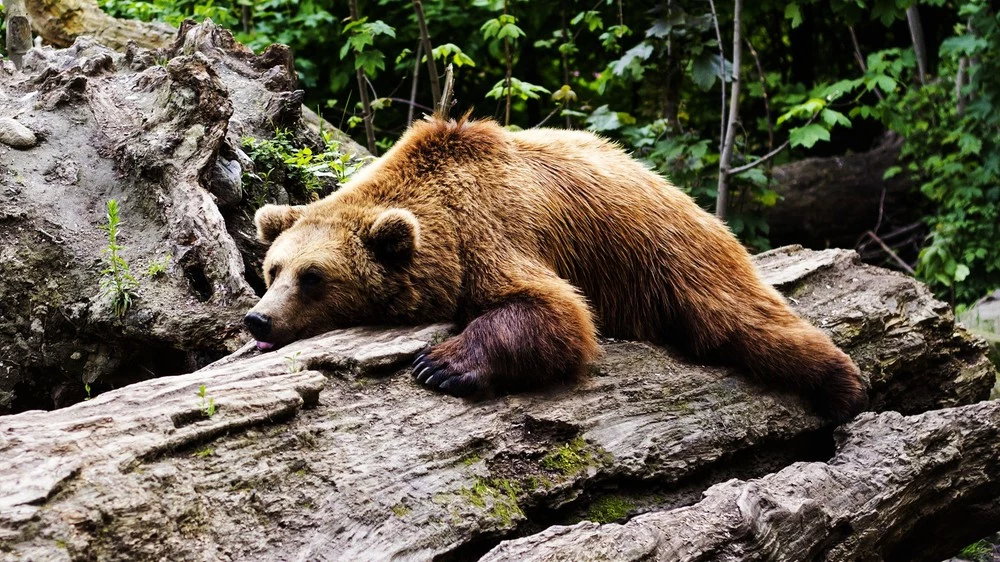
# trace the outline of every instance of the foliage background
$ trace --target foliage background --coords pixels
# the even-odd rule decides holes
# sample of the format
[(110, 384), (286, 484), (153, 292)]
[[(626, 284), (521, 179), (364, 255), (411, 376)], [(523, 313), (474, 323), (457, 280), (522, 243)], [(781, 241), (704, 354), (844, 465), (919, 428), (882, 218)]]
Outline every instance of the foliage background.
[[(907, 203), (922, 218), (923, 245), (918, 255), (908, 256), (917, 275), (959, 307), (1000, 286), (1000, 149), (997, 145), (1000, 42), (996, 9), (986, 0), (847, 0), (782, 2), (761, 0), (744, 4), (739, 22), (745, 38), (740, 73), (743, 81), (733, 167), (750, 163), (788, 143), (775, 157), (732, 178), (728, 223), (752, 250), (768, 248), (768, 228), (761, 211), (778, 200), (770, 182), (770, 167), (797, 159), (872, 149), (888, 131), (905, 137), (900, 164), (886, 175), (909, 174), (915, 187)], [(456, 65), (456, 113), (472, 107), (476, 116), (505, 120), (508, 65), (510, 69), (510, 127), (549, 126), (587, 128), (616, 139), (709, 208), (714, 208), (719, 167), (723, 88), (732, 75), (733, 0), (563, 0), (548, 2), (517, 0), (428, 0), (422, 3), (439, 71), (447, 61)], [(235, 31), (237, 38), (258, 51), (274, 41), (291, 45), (308, 104), (334, 123), (364, 139), (355, 68), (362, 68), (373, 97), (373, 121), (379, 149), (384, 150), (405, 130), (409, 119), (430, 111), (432, 103), (426, 66), (418, 64), (420, 30), (411, 0), (358, 0), (359, 21), (351, 21), (348, 3), (329, 0), (101, 0), (102, 7), (112, 15), (178, 24), (185, 18), (210, 18)], [(926, 48), (926, 69), (922, 80), (906, 10), (916, 7)], [(415, 69), (418, 74), (416, 95), (410, 99)]]

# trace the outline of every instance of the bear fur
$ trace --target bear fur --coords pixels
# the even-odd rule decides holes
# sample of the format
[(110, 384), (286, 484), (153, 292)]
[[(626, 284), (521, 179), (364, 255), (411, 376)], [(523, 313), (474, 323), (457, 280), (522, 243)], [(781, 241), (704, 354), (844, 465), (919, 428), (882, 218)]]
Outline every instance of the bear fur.
[(736, 364), (758, 380), (809, 395), (827, 416), (840, 420), (851, 418), (868, 404), (859, 368), (824, 333), (797, 316), (774, 289), (760, 280), (745, 250), (723, 223), (699, 207), (690, 197), (627, 155), (617, 146), (588, 132), (548, 129), (509, 132), (491, 121), (432, 119), (414, 124), (392, 149), (327, 198), (305, 206), (266, 205), (255, 214), (260, 240), (271, 244), (263, 266), (268, 290), (247, 317), (247, 324), (263, 349), (336, 328), (368, 324), (417, 324), (441, 321), (457, 321), (464, 331), (418, 357), (413, 373), (422, 384), (455, 395), (516, 390), (575, 377), (600, 353), (597, 334), (677, 346), (699, 359)]

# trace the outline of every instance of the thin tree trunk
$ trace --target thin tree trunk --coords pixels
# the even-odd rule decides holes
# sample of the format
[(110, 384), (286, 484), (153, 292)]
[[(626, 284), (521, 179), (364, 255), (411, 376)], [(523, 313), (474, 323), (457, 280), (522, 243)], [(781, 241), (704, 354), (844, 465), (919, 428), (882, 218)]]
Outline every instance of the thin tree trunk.
[(725, 119), (726, 109), (726, 88), (724, 76), (725, 61), (725, 57), (721, 32), (719, 25), (718, 17), (714, 3), (714, 0), (709, 0), (712, 15), (720, 54), (721, 99), (720, 122), (720, 140), (719, 147), (720, 153), (723, 153), (726, 135), (726, 123)]
[[(562, 2), (561, 16), (562, 38), (564, 42), (569, 41), (569, 37), (566, 14), (565, 4), (565, 0)], [(568, 54), (562, 51), (561, 55), (563, 71), (564, 84), (569, 85), (570, 81), (570, 76)], [(572, 121), (571, 116), (567, 114), (565, 117), (565, 125), (567, 129), (572, 129)], [(565, 110), (569, 108), (569, 102), (564, 99), (563, 102)]]
[(729, 170), (732, 159), (738, 114), (738, 101), (740, 90), (740, 72), (742, 43), (740, 29), (742, 0), (734, 0), (734, 28), (732, 74), (732, 88), (730, 98), (728, 122), (722, 153), (720, 157), (720, 166), (716, 215), (721, 219), (725, 219), (728, 204), (729, 188), (728, 182)]
[[(505, 126), (509, 126), (510, 122), (510, 117), (512, 97), (511, 87), (512, 79), (512, 65), (510, 43), (509, 37), (504, 37), (504, 49), (506, 65), (505, 83), (506, 89), (506, 97), (505, 118), (504, 122)], [(507, 16), (507, 1), (504, 0), (503, 10), (503, 14)]]
[(961, 57), (956, 75), (955, 84), (956, 108), (956, 113), (960, 116), (964, 114), (965, 104), (965, 98), (962, 89), (964, 87), (968, 62), (967, 57)]
[(417, 47), (413, 73), (413, 78), (411, 88), (410, 103), (408, 111), (407, 122), (408, 127), (412, 124), (414, 116), (416, 96), (418, 88), (420, 64), (423, 50), (423, 43), (419, 42)]
[[(364, 123), (366, 133), (368, 149), (373, 156), (377, 156), (377, 148), (375, 144), (375, 138), (373, 124), (373, 116), (366, 81), (366, 77), (363, 68), (359, 67), (356, 72), (362, 106)], [(351, 18), (355, 21), (360, 19), (357, 2), (357, 0), (350, 0), (350, 6)]]
[[(421, 0), (413, 0), (414, 10), (415, 8), (421, 35), (421, 39), (424, 51), (427, 58), (428, 74), (431, 85), (433, 107), (437, 107), (440, 101), (441, 92), (440, 91), (439, 76), (436, 69), (436, 64), (434, 60), (432, 46), (422, 7)], [(420, 57), (418, 55), (418, 62)]]
[(906, 13), (909, 28), (917, 61), (919, 78), (922, 85), (927, 83), (927, 55), (923, 31), (920, 17), (917, 5), (915, 4), (907, 9)]

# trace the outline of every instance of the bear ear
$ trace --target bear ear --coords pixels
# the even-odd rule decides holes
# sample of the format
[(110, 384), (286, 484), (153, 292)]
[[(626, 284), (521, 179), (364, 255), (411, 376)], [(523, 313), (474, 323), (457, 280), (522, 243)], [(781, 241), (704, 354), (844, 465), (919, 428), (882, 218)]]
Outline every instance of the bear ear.
[(420, 230), (419, 221), (413, 213), (407, 210), (398, 208), (392, 208), (382, 212), (375, 220), (363, 240), (379, 259), (388, 260), (408, 259), (419, 246)]
[(260, 241), (269, 244), (275, 240), (282, 232), (292, 226), (300, 217), (302, 213), (303, 206), (296, 206), (267, 204), (257, 210), (254, 219), (257, 229), (257, 236)]

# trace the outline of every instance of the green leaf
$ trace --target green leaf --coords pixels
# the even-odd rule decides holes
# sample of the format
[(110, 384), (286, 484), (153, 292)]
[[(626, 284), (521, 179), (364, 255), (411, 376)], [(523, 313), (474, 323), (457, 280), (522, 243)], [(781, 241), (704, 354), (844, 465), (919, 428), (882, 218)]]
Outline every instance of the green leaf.
[(393, 38), (396, 38), (395, 29), (380, 20), (376, 21), (371, 23), (366, 26), (370, 34), (374, 36), (381, 35), (387, 35)]
[(980, 39), (973, 35), (968, 34), (960, 36), (949, 38), (943, 41), (940, 46), (940, 52), (942, 56), (948, 55), (953, 56), (970, 56), (976, 54), (988, 45), (984, 40)]
[(801, 146), (807, 148), (811, 148), (817, 141), (830, 141), (830, 132), (820, 125), (814, 123), (801, 127), (793, 128), (790, 132), (790, 143), (792, 147)]
[(896, 86), (896, 81), (892, 77), (885, 75), (879, 75), (875, 77), (875, 81), (879, 88), (888, 93), (894, 91)]
[(825, 88), (821, 94), (829, 103), (852, 91), (862, 84), (862, 79), (856, 79), (854, 80), (841, 80)]
[[(467, 66), (472, 67), (476, 66), (474, 61), (469, 57), (456, 45), (452, 43), (446, 43), (432, 49), (433, 56), (435, 60), (440, 59), (447, 63), (451, 57), (450, 61), (454, 63), (457, 67)], [(426, 56), (424, 56), (422, 61), (426, 61)]]
[(982, 140), (970, 134), (963, 134), (959, 136), (958, 143), (962, 154), (980, 154), (982, 147)]
[(570, 42), (566, 42), (559, 45), (558, 50), (560, 54), (572, 55), (579, 51), (575, 43)]
[(631, 75), (636, 78), (641, 78), (642, 74), (642, 62), (646, 61), (653, 52), (653, 45), (645, 42), (642, 42), (630, 49), (619, 59), (613, 62), (610, 67), (613, 73), (618, 76), (626, 76), (631, 70)]
[(803, 21), (799, 5), (794, 3), (789, 3), (785, 8), (784, 13), (784, 17), (791, 20), (791, 26), (793, 29), (798, 27)]
[(830, 129), (837, 125), (845, 126), (849, 128), (852, 125), (850, 120), (840, 112), (825, 107), (820, 113), (820, 116)]
[(692, 60), (691, 77), (696, 86), (705, 91), (709, 90), (713, 85), (718, 75), (717, 68), (718, 54), (708, 52), (704, 52)]
[(954, 277), (955, 282), (962, 282), (967, 278), (970, 273), (970, 269), (964, 264), (958, 264), (955, 270)]
[(377, 70), (384, 69), (385, 65), (384, 60), (384, 54), (379, 51), (367, 51), (356, 54), (355, 63), (355, 70), (362, 69), (367, 75), (372, 76), (376, 74)]
[(608, 105), (602, 105), (593, 111), (586, 121), (587, 129), (597, 132), (602, 132), (615, 130), (619, 129), (626, 124), (630, 119), (633, 123), (635, 119), (626, 113), (621, 113), (610, 110)]

